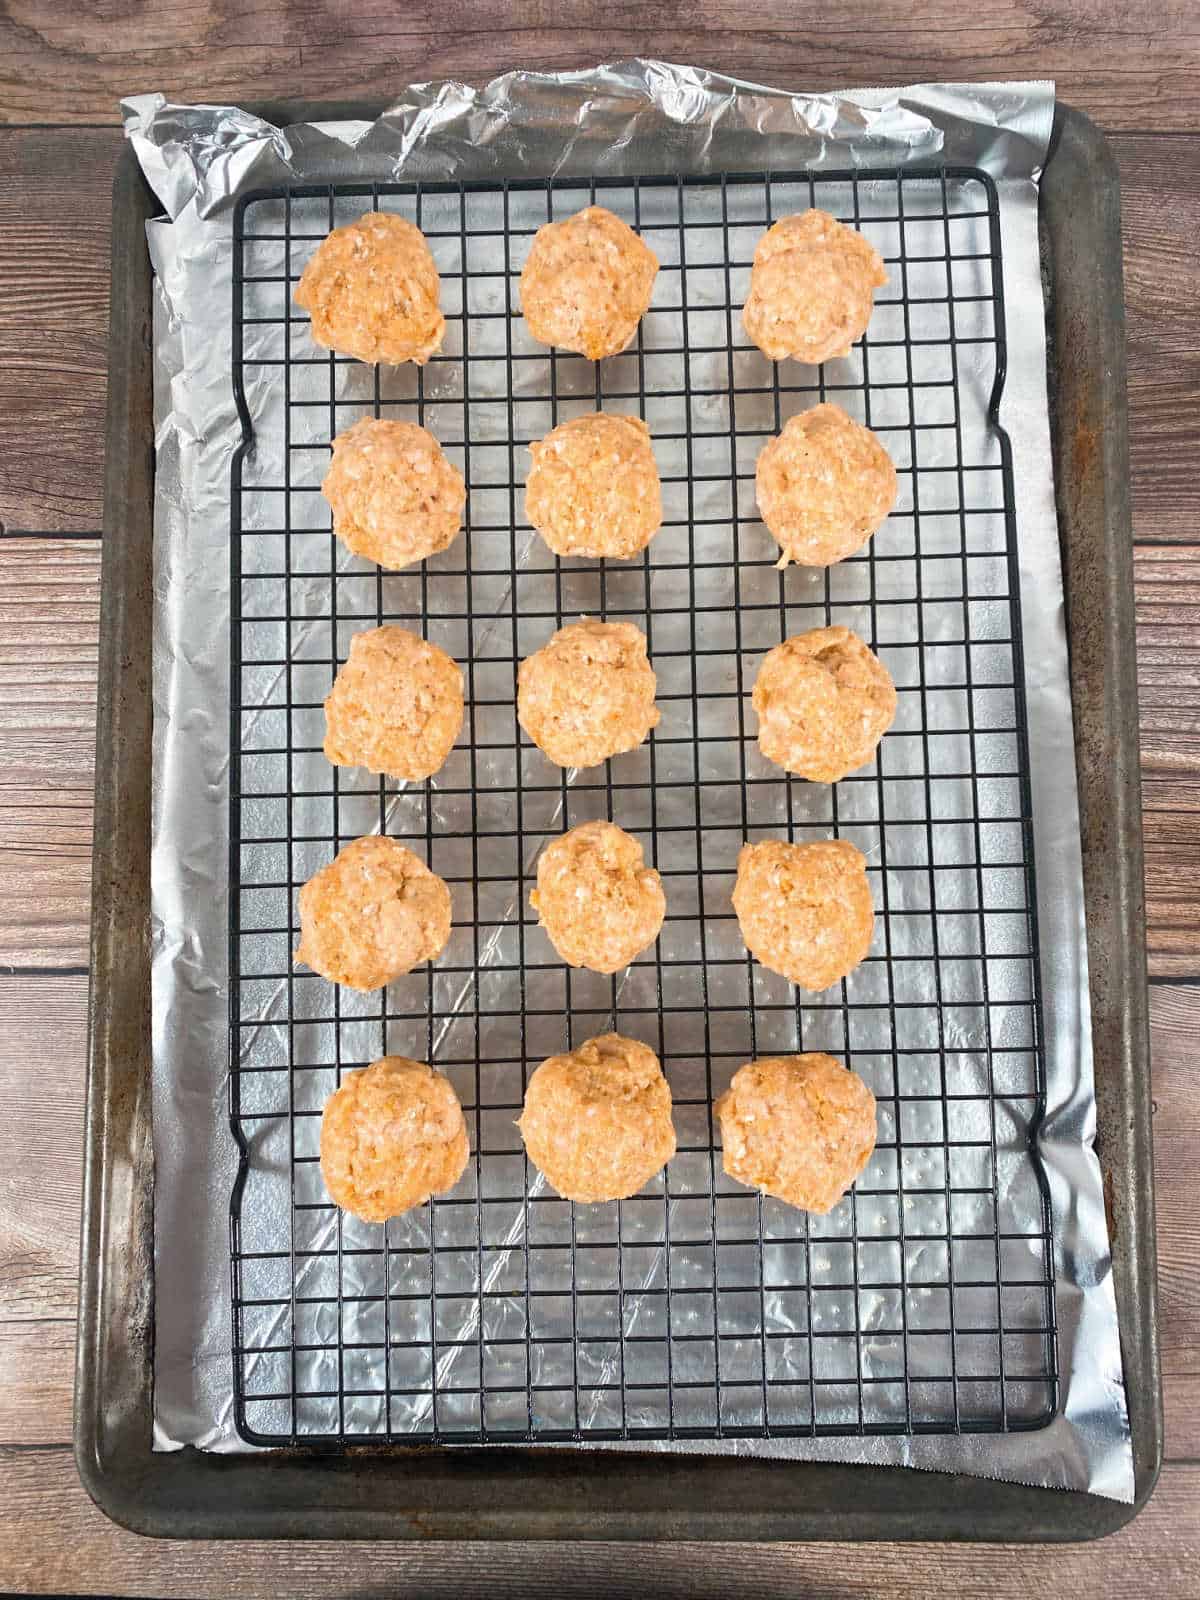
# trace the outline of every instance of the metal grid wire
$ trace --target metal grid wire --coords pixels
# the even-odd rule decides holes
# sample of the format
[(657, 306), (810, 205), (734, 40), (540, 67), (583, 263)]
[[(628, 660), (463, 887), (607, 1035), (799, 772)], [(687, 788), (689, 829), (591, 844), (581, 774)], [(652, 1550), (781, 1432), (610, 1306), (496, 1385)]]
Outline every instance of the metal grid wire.
[[(1018, 1430), (1044, 1425), (1057, 1405), (1050, 1208), (1032, 1145), (1044, 1099), (1011, 460), (994, 418), (1006, 362), (996, 192), (980, 171), (402, 184), (263, 190), (236, 209), (233, 376), (245, 433), (232, 488), (231, 1114), (243, 1157), (231, 1208), (235, 1418), (253, 1441), (663, 1439)], [(657, 1050), (673, 1090), (679, 1153), (662, 1175), (631, 1201), (578, 1207), (556, 1198), (526, 1161), (515, 1125), (528, 1075), (544, 1057), (614, 1028)], [(822, 1219), (746, 1191), (723, 1176), (711, 1105), (743, 1060), (798, 1049), (826, 1049), (862, 1073), (879, 1099), (879, 1147), (850, 1197)], [(386, 1051), (430, 1060), (454, 1082), (468, 1119), (473, 1159), (454, 1193), (378, 1228), (332, 1207), (317, 1167), (321, 1107), (343, 1075)], [(452, 887), (455, 932), (441, 960), (373, 995), (356, 995), (293, 966), (297, 888), (351, 838), (378, 829), (411, 844)], [(426, 368), (372, 369), (317, 349), (290, 292), (320, 237), (369, 208), (395, 209), (424, 228), (441, 271), (447, 342)], [(895, 513), (863, 554), (826, 571), (778, 570), (753, 500), (754, 457), (790, 414), (829, 396), (878, 431), (898, 465), (902, 493)], [(899, 711), (876, 764), (830, 788), (790, 779), (759, 757), (746, 699), (762, 653), (791, 632), (844, 621), (878, 648), (898, 684)], [(728, 900), (742, 840), (833, 834), (865, 850), (879, 915), (871, 958), (828, 994), (810, 997), (748, 960)], [(469, 721), (445, 768), (428, 784), (402, 785), (324, 762), (322, 702), (354, 631), (397, 620), (439, 643), (465, 668)], [(663, 480), (665, 527), (633, 563), (556, 561), (523, 521), (524, 446), (566, 417), (605, 407), (640, 413), (650, 426)], [(351, 557), (335, 542), (319, 487), (333, 434), (368, 412), (426, 424), (463, 469), (471, 492), (462, 536), (421, 568), (389, 574)], [(557, 628), (584, 613), (634, 620), (647, 633), (663, 721), (643, 747), (590, 772), (560, 772), (522, 736), (515, 717), (515, 668)], [(747, 344), (739, 321), (754, 243), (772, 219), (812, 204), (861, 227), (889, 263), (868, 336), (842, 362), (773, 365)], [(518, 313), (517, 279), (536, 226), (598, 200), (638, 227), (663, 263), (652, 305), (629, 352), (598, 365), (533, 344)], [(613, 979), (558, 962), (527, 903), (540, 846), (565, 828), (599, 815), (638, 833), (664, 880), (669, 915), (657, 946)]]

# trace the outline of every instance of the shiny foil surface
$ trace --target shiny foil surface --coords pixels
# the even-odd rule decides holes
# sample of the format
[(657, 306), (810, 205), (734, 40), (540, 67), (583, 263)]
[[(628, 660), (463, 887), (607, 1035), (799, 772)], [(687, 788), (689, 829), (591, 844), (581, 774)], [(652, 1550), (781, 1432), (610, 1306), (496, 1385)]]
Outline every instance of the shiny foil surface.
[[(281, 598), (270, 589), (285, 401), (272, 365), (273, 312), (252, 321), (253, 286), (241, 284), (242, 371), (254, 444), (233, 503), (230, 473), (243, 431), (233, 395), (234, 206), (241, 197), (277, 185), (551, 177), (579, 181), (579, 205), (592, 179), (613, 181), (601, 200), (659, 230), (665, 284), (682, 263), (669, 255), (672, 229), (688, 241), (683, 308), (657, 314), (650, 353), (666, 367), (687, 348), (694, 364), (645, 403), (664, 480), (668, 524), (653, 545), (636, 591), (597, 592), (595, 573), (571, 570), (565, 604), (572, 617), (604, 601), (658, 632), (666, 711), (673, 690), (690, 699), (659, 596), (678, 586), (681, 555), (702, 574), (706, 604), (726, 607), (775, 591), (774, 546), (754, 520), (751, 439), (778, 425), (725, 298), (741, 298), (761, 212), (802, 209), (811, 191), (751, 175), (835, 173), (816, 202), (855, 217), (887, 256), (899, 250), (895, 169), (982, 169), (996, 185), (1007, 361), (999, 418), (1011, 445), (1020, 596), (1009, 594), (1004, 502), (989, 498), (998, 479), (999, 437), (988, 422), (996, 379), (995, 344), (971, 336), (977, 309), (997, 303), (986, 259), (995, 251), (978, 178), (904, 187), (907, 256), (902, 293), (876, 309), (865, 376), (856, 351), (821, 379), (852, 411), (864, 392), (902, 472), (895, 518), (864, 557), (822, 574), (785, 574), (787, 605), (761, 637), (746, 623), (747, 690), (762, 650), (828, 615), (874, 639), (902, 691), (876, 781), (832, 791), (796, 782), (764, 794), (766, 810), (699, 818), (694, 783), (721, 772), (672, 767), (674, 747), (665, 741), (652, 769), (647, 751), (614, 761), (614, 778), (656, 798), (654, 816), (632, 818), (632, 832), (656, 836), (660, 871), (685, 873), (668, 842), (699, 821), (733, 836), (742, 825), (859, 842), (895, 928), (928, 910), (929, 849), (937, 850), (937, 912), (973, 907), (983, 887), (985, 940), (905, 967), (904, 1007), (939, 1017), (942, 1059), (964, 1063), (990, 1039), (1007, 1051), (989, 1083), (994, 1170), (965, 1171), (981, 1142), (941, 1121), (933, 1129), (896, 1125), (925, 1110), (944, 1119), (955, 1086), (920, 1090), (881, 1063), (891, 1040), (898, 965), (888, 978), (879, 941), (846, 992), (880, 1009), (855, 1012), (852, 1061), (875, 1088), (881, 1108), (880, 1148), (853, 1201), (801, 1226), (787, 1208), (746, 1194), (704, 1152), (708, 1128), (692, 1068), (697, 1044), (681, 1020), (659, 1040), (682, 1128), (679, 1176), (618, 1207), (583, 1207), (571, 1226), (577, 1269), (599, 1272), (614, 1247), (626, 1265), (618, 1314), (625, 1333), (652, 1328), (668, 1254), (680, 1275), (709, 1270), (712, 1350), (730, 1363), (794, 1362), (798, 1390), (812, 1376), (813, 1334), (843, 1326), (859, 1381), (829, 1391), (821, 1421), (844, 1436), (805, 1437), (752, 1386), (724, 1392), (701, 1368), (685, 1392), (697, 1425), (778, 1435), (710, 1439), (588, 1439), (610, 1421), (613, 1373), (619, 1366), (626, 1419), (652, 1426), (660, 1395), (649, 1386), (623, 1392), (630, 1349), (612, 1329), (587, 1338), (577, 1324), (568, 1425), (588, 1447), (723, 1452), (935, 1468), (1133, 1498), (1130, 1445), (1095, 1130), (1086, 951), (1061, 571), (1048, 427), (1036, 185), (1053, 121), (1053, 85), (939, 85), (808, 96), (644, 59), (561, 75), (511, 73), (478, 90), (454, 83), (413, 85), (377, 120), (274, 128), (238, 108), (174, 105), (148, 94), (125, 102), (126, 130), (167, 215), (148, 224), (155, 272), (156, 472), (153, 913), (156, 1447), (246, 1450), (232, 1418), (229, 1203), (239, 1158), (229, 1121), (230, 532), (235, 510), (243, 541), (243, 577), (262, 558), (235, 622), (241, 667), (275, 659), (268, 629), (254, 629), (254, 605), (273, 616)], [(512, 1060), (513, 1042), (499, 1037), (518, 979), (510, 957), (539, 840), (605, 809), (604, 793), (574, 773), (531, 826), (534, 851), (490, 910), (478, 980), (466, 972), (478, 950), (452, 944), (445, 976), (394, 985), (387, 1024), (316, 1011), (307, 1043), (314, 1060), (366, 1061), (385, 1048), (445, 1062), (485, 1152), (469, 1180), (496, 1202), (474, 1264), (443, 1286), (459, 1323), (429, 1348), (436, 1358), (431, 1378), (405, 1373), (403, 1350), (388, 1350), (403, 1403), (387, 1397), (392, 1432), (426, 1431), (445, 1396), (466, 1397), (450, 1420), (471, 1427), (483, 1398), (470, 1361), (496, 1361), (509, 1340), (545, 1366), (511, 1381), (514, 1394), (552, 1370), (528, 1326), (513, 1336), (500, 1293), (528, 1243), (531, 1207), (549, 1238), (565, 1221), (536, 1173), (515, 1183), (480, 1079), (464, 1062)], [(1035, 1262), (1026, 1276), (1037, 1282), (1053, 1268), (1059, 1406), (1051, 1422), (1030, 1432), (872, 1433), (860, 1396), (869, 1392), (881, 1421), (905, 1415), (896, 1373), (935, 1423), (947, 1395), (922, 1396), (946, 1366), (945, 1342), (921, 1338), (957, 1314), (960, 1399), (969, 1392), (971, 1318), (993, 1325), (1000, 1294), (1010, 1364), (1020, 1361), (1021, 1268), (996, 1260), (990, 1301), (973, 1307), (944, 1252), (1000, 1227), (1008, 1248), (1040, 1234), (1042, 1200), (1028, 1146), (1036, 1048), (1017, 1018), (1034, 1012), (1033, 991), (1012, 976), (1032, 963), (1010, 824), (988, 819), (988, 762), (1008, 772), (1015, 758), (999, 730), (1015, 715), (1012, 690), (992, 689), (1022, 662), (1036, 877), (1045, 1116), (1035, 1134), (1048, 1192), (1053, 1261)], [(556, 579), (526, 526), (508, 530), (511, 560), (475, 560), (488, 547), (481, 530), (469, 534), (472, 562), (463, 572), (463, 540), (427, 565), (446, 615), (469, 614), (514, 659), (539, 643), (518, 616), (555, 606)], [(434, 417), (456, 410), (475, 454), (472, 513), (483, 530), (489, 447), (512, 447), (502, 420), (510, 367), (504, 359), (472, 361), (470, 393), (455, 337), (481, 345), (474, 317), (515, 311), (515, 280), (481, 302), (474, 283), (445, 347), (446, 362), (429, 365), (421, 400)], [(814, 997), (797, 1016), (786, 984), (737, 966), (726, 996), (715, 977), (705, 993), (734, 1022), (709, 1074), (718, 1093), (752, 1045), (760, 1052), (845, 1046), (847, 1022), (833, 995)], [(237, 1036), (244, 1066), (268, 1064), (295, 1018), (286, 1014), (285, 984), (255, 980), (256, 960), (264, 973), (285, 965), (295, 938), (261, 935), (242, 904)], [(242, 1253), (287, 1248), (289, 1193), (296, 1194), (285, 1119), (263, 1100), (242, 1207)], [(422, 787), (363, 785), (363, 831), (382, 825), (397, 838), (470, 832), (477, 812), (470, 785), (454, 767)], [(331, 606), (331, 582), (345, 593), (371, 569), (340, 551), (334, 577), (292, 572), (289, 648), (313, 655), (329, 678), (331, 653), (345, 655)], [(369, 368), (329, 367), (332, 410), (316, 406), (307, 445), (311, 524), (328, 545), (328, 512), (316, 492), (332, 419), (372, 409), (374, 375)], [(262, 673), (261, 718), (240, 682), (242, 840), (281, 838), (277, 807), (254, 796), (257, 726), (278, 704)], [(456, 252), (497, 231), (485, 203), (430, 200), (429, 226), (444, 285), (470, 267)], [(905, 827), (905, 795), (951, 723), (969, 650), (972, 738), (947, 759), (919, 828)], [(263, 201), (263, 244), (254, 248), (295, 275), (330, 220), (322, 197), (295, 201), (287, 238)], [(965, 559), (939, 566), (937, 502), (929, 499), (939, 472), (978, 508), (980, 542)], [(318, 1319), (297, 1356), (300, 1385), (319, 1393), (330, 1348), (372, 1340), (366, 1307), (343, 1306), (340, 1330)], [(389, 1225), (383, 1271), (424, 1259), (457, 1214), (440, 1203)], [(636, 963), (612, 991), (606, 985), (595, 1010), (636, 1033), (662, 974)], [(843, 1286), (846, 1251), (860, 1264), (895, 1241), (898, 1283), (907, 1298), (904, 1337), (896, 1337), (894, 1292)], [(510, 278), (546, 214), (545, 190), (513, 190), (503, 226), (511, 238)], [(563, 1045), (545, 945), (535, 946), (547, 999), (517, 1045), (536, 1059)], [(478, 792), (506, 783), (485, 728), (502, 696), (477, 688), (472, 737)], [(714, 922), (709, 947), (690, 921), (664, 930), (672, 963), (733, 954), (728, 921)], [(915, 404), (903, 422), (889, 413), (888, 329), (903, 325)], [(547, 374), (530, 358), (516, 395), (534, 438), (549, 425)], [(312, 1247), (363, 1243), (365, 1274), (376, 1229), (313, 1212)], [(920, 384), (954, 344), (955, 429)], [(766, 1241), (723, 1289), (722, 1229)], [(349, 1397), (346, 1431), (367, 1440), (384, 1428), (377, 1396)], [(753, 716), (730, 725), (730, 742), (754, 779), (769, 775), (753, 743)], [(739, 174), (735, 183), (645, 189), (635, 198), (634, 178)], [(922, 544), (903, 543), (909, 479), (922, 484)], [(945, 1186), (941, 1224), (924, 1221), (906, 1188)], [(739, 264), (723, 283), (726, 265), (691, 243), (737, 235)], [(381, 603), (390, 620), (420, 611), (401, 577)], [(315, 751), (291, 768), (290, 783), (329, 786)], [(268, 1359), (243, 1369), (248, 1394), (271, 1392)], [(704, 865), (705, 899), (727, 901), (729, 877)], [(568, 364), (553, 397), (585, 403), (590, 377), (573, 388)], [(752, 1285), (757, 1322), (724, 1326)], [(290, 325), (291, 355), (312, 353), (306, 322)], [(956, 317), (951, 339), (932, 303), (948, 291)], [(472, 904), (466, 874), (451, 878), (456, 910)], [(255, 1338), (291, 1314), (266, 1304)], [(366, 201), (338, 198), (335, 221), (349, 220)], [(352, 817), (360, 797), (344, 778), (340, 802)], [(450, 652), (482, 650), (445, 627)], [(878, 621), (921, 610), (919, 629)], [(1019, 598), (1022, 649), (1005, 619)], [(295, 927), (293, 902), (263, 914)], [(979, 984), (998, 1015), (979, 1024)], [(526, 908), (523, 927), (531, 950), (542, 936)], [(921, 225), (937, 228), (938, 248), (920, 249)], [(569, 214), (573, 189), (557, 190), (556, 215)], [(741, 668), (718, 686), (733, 704)], [(900, 1170), (908, 1145), (923, 1153), (912, 1171)], [(279, 866), (262, 844), (262, 882)], [(707, 1221), (689, 1234), (696, 1196)], [(785, 404), (797, 410), (817, 397), (796, 392)], [(726, 336), (712, 340), (713, 317), (727, 319)], [(393, 399), (410, 401), (400, 368)]]

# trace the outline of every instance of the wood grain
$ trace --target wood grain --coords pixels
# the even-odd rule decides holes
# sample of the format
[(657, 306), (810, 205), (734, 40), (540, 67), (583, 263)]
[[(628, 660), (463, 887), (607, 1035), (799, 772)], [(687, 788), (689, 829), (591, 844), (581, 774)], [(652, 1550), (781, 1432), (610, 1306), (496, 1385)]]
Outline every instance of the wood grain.
[(1174, 772), (1200, 778), (1200, 543), (1135, 550), (1135, 617), (1138, 630), (1138, 694), (1142, 765), (1145, 773)]
[(99, 607), (99, 542), (7, 539), (0, 542), (0, 966), (79, 965), (86, 961), (91, 861), (91, 809)]
[(1110, 1592), (1131, 1596), (1191, 1596), (1200, 1555), (1200, 1523), (1194, 1511), (1200, 1492), (1200, 1467), (1183, 1464), (1165, 1469), (1157, 1493), (1140, 1519), (1100, 1545), (1023, 1547), (964, 1545), (624, 1545), (521, 1544), (193, 1543), (139, 1539), (112, 1526), (87, 1499), (66, 1449), (0, 1451), (6, 1501), (6, 1523), (0, 1575), (16, 1589), (149, 1596), (171, 1593), (252, 1600), (338, 1596), (351, 1600), (379, 1600), (398, 1594), (426, 1597), (525, 1597), (570, 1594), (582, 1600), (724, 1600), (731, 1596), (768, 1600), (791, 1594), (840, 1600), (886, 1594), (896, 1600), (967, 1600), (971, 1597), (1052, 1593), (1056, 1600), (1094, 1600), (1100, 1580)]
[[(0, 1094), (5, 1110), (0, 1119), (0, 1329), (27, 1323), (26, 1344), (31, 1349), (40, 1342), (39, 1325), (49, 1319), (74, 1319), (77, 1295), (79, 1216), (82, 1170), (87, 988), (86, 974), (0, 975)], [(23, 1437), (0, 1428), (0, 1440)]]
[(1167, 1412), (1176, 1429), (1167, 1440), (1170, 1452), (1200, 1457), (1200, 1214), (1194, 1200), (1200, 1169), (1200, 1101), (1196, 1093), (1200, 1067), (1200, 985), (1165, 985), (1151, 988), (1152, 1069), (1159, 1280), (1159, 1306), (1163, 1372), (1181, 1383), (1171, 1394), (1181, 1409)]
[(1141, 547), (1135, 553), (1135, 610), (1138, 632), (1138, 690), (1142, 769), (1147, 780), (1143, 796), (1148, 955), (1151, 975), (1188, 977), (1200, 972), (1200, 545)]
[(0, 139), (0, 360), (4, 403), (0, 410), (0, 529), (67, 531), (100, 527), (104, 413), (107, 361), (110, 193), (122, 137), (114, 130), (68, 131), (40, 129), (30, 132), (7, 130)]
[(635, 0), (588, 0), (565, 7), (550, 0), (450, 0), (446, 3), (352, 5), (348, 0), (265, 0), (249, 9), (228, 0), (148, 0), (105, 9), (104, 21), (53, 0), (11, 0), (0, 26), (0, 118), (10, 121), (115, 121), (119, 96), (155, 90), (183, 100), (234, 101), (285, 95), (338, 98), (352, 85), (356, 94), (385, 99), (409, 82), (453, 76), (477, 83), (514, 66), (559, 70), (639, 54), (711, 67), (757, 81), (820, 89), (853, 84), (1050, 76), (1057, 80), (1059, 93), (1114, 128), (1193, 129), (1200, 114), (1200, 22), (1187, 0), (1161, 0), (1135, 8), (1115, 7), (1106, 0), (995, 0), (983, 11), (966, 10), (955, 0), (879, 5), (867, 29), (856, 0), (831, 0), (823, 5), (776, 0), (735, 8), (719, 0), (663, 0), (650, 12)]
[(71, 1440), (75, 1330), (74, 1319), (65, 1317), (59, 1320), (42, 1320), (34, 1322), (0, 1321), (0, 1439), (21, 1442), (26, 1446), (60, 1444)]
[(1197, 536), (1199, 486), (1189, 464), (1196, 435), (1194, 397), (1200, 387), (1200, 255), (1195, 246), (1200, 223), (1200, 160), (1185, 141), (1151, 137), (1114, 139), (1121, 177), (1131, 439), (1132, 495), (1135, 539), (1177, 539), (1194, 544)]
[(1165, 1454), (1168, 1461), (1200, 1463), (1200, 1375), (1169, 1372), (1163, 1375), (1164, 1412), (1166, 1420)]

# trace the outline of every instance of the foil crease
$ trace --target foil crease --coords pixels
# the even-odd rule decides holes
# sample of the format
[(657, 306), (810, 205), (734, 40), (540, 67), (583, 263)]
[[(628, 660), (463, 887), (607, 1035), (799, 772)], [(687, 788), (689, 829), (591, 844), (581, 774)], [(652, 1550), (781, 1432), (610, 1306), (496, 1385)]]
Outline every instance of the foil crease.
[[(155, 1447), (246, 1450), (232, 1423), (228, 1201), (238, 1161), (227, 1118), (228, 693), (230, 464), (241, 435), (231, 384), (232, 206), (239, 196), (268, 184), (524, 174), (620, 176), (805, 167), (867, 169), (944, 162), (985, 168), (998, 182), (1010, 361), (1000, 419), (1011, 436), (1015, 466), (1046, 1038), (1047, 1112), (1038, 1136), (1053, 1207), (1061, 1408), (1049, 1427), (1025, 1434), (654, 1443), (643, 1448), (783, 1456), (958, 1471), (1133, 1499), (1133, 1470), (1100, 1173), (1092, 1148), (1095, 1119), (1077, 802), (1073, 764), (1063, 596), (1050, 460), (1036, 184), (1051, 133), (1052, 84), (927, 85), (807, 96), (740, 82), (688, 67), (640, 59), (576, 73), (508, 73), (479, 90), (451, 82), (411, 86), (376, 119), (276, 128), (237, 107), (175, 105), (155, 94), (125, 101), (126, 131), (167, 215), (147, 227), (155, 274), (156, 475), (154, 693), (153, 986), (156, 1296)], [(250, 389), (246, 399), (256, 417), (269, 415), (270, 395)]]

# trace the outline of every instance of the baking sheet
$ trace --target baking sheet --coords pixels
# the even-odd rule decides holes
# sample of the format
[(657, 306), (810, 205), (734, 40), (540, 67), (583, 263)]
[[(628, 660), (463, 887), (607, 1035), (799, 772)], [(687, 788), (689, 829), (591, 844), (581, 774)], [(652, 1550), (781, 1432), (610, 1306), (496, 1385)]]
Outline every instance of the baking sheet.
[(238, 1447), (231, 1425), (225, 1207), (235, 1162), (224, 1116), (224, 799), (226, 700), (228, 466), (237, 428), (228, 381), (229, 199), (250, 187), (335, 171), (352, 178), (362, 157), (394, 150), (397, 175), (497, 170), (630, 171), (795, 165), (854, 166), (955, 159), (990, 169), (999, 179), (1011, 364), (1002, 417), (1014, 441), (1021, 559), (1038, 852), (1048, 1079), (1047, 1117), (1039, 1137), (1054, 1200), (1063, 1414), (1045, 1430), (1021, 1438), (751, 1441), (722, 1447), (831, 1459), (898, 1461), (1085, 1488), (1128, 1499), (1132, 1480), (1098, 1170), (1090, 1151), (1093, 1116), (1074, 775), (1060, 753), (1070, 749), (1069, 703), (1047, 431), (1033, 179), (1049, 132), (1052, 97), (1046, 85), (945, 88), (796, 98), (649, 62), (558, 79), (517, 74), (477, 92), (450, 85), (413, 89), (381, 123), (276, 131), (228, 109), (169, 107), (156, 96), (128, 103), (129, 132), (174, 221), (150, 226), (159, 286), (156, 347), (159, 381), (155, 804), (155, 1088), (157, 1296), (156, 1411), (158, 1443)]

